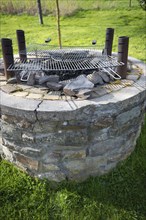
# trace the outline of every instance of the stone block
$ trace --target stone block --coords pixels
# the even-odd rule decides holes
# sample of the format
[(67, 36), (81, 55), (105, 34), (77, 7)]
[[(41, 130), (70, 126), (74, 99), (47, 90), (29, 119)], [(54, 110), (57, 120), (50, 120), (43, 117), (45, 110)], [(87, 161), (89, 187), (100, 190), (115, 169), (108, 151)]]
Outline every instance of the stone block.
[(98, 129), (106, 128), (112, 126), (114, 122), (114, 119), (110, 116), (107, 115), (107, 116), (102, 117), (104, 116), (99, 117), (101, 116), (98, 117), (100, 118), (94, 119), (93, 123), (93, 127), (97, 128)]
[(38, 149), (37, 149), (30, 147), (22, 147), (20, 148), (19, 149), (19, 150), (21, 153), (30, 157), (41, 157), (43, 149), (42, 148)]
[(8, 94), (13, 93), (17, 91), (22, 91), (22, 89), (20, 87), (8, 84), (3, 86), (2, 85), (1, 89), (3, 92), (8, 93)]
[(33, 72), (30, 71), (28, 77), (27, 81), (27, 85), (31, 86), (35, 85), (35, 74), (37, 73)]
[(110, 128), (108, 127), (100, 130), (96, 129), (98, 130), (90, 130), (90, 140), (93, 142), (105, 141), (106, 140), (109, 138), (110, 138), (109, 131)]
[(34, 134), (33, 133), (29, 133), (25, 132), (26, 133), (22, 133), (22, 141), (27, 142), (34, 142), (35, 138)]
[(7, 114), (1, 116), (1, 117), (3, 121), (9, 123), (7, 124), (11, 124), (18, 128), (24, 128), (25, 129), (26, 128), (27, 129), (32, 127), (32, 123), (31, 123), (25, 119), (19, 117), (15, 117), (10, 115), (5, 115)]
[(31, 99), (42, 99), (43, 97), (43, 95), (41, 94), (29, 93), (26, 98)]
[(85, 160), (86, 166), (88, 170), (89, 173), (89, 170), (91, 174), (94, 173), (96, 173), (97, 174), (100, 169), (101, 171), (101, 167), (103, 171), (106, 167), (107, 165), (107, 159), (105, 155), (103, 156), (87, 157)]
[(100, 141), (96, 142), (98, 141), (93, 141), (89, 148), (89, 156), (93, 157), (100, 156), (101, 156), (108, 153), (113, 150), (118, 151), (119, 151), (119, 150), (125, 143), (127, 141), (122, 138), (124, 137), (117, 137), (115, 138), (109, 138), (108, 140)]
[(2, 151), (4, 155), (5, 159), (11, 162), (13, 162), (13, 160), (14, 160), (12, 151), (9, 151), (11, 150), (7, 147), (3, 145), (2, 146)]
[(54, 133), (57, 129), (57, 125), (58, 127), (59, 122), (53, 121), (55, 122), (51, 121), (46, 121), (40, 122), (42, 121), (38, 121), (34, 124), (33, 128), (33, 132), (38, 133), (44, 133), (42, 132), (47, 133), (47, 132), (51, 133), (49, 132)]
[(44, 163), (41, 165), (41, 169), (43, 173), (47, 171), (59, 171), (60, 169), (57, 165), (52, 163), (53, 164), (49, 163), (51, 164), (44, 164)]
[(13, 77), (7, 80), (7, 84), (16, 84), (17, 82), (17, 78), (15, 77)]
[(68, 144), (75, 146), (73, 145), (80, 146), (84, 145), (86, 144), (88, 140), (88, 136), (87, 131), (86, 129), (82, 129), (77, 131), (73, 130), (58, 130), (58, 132), (52, 133), (47, 133), (37, 134), (35, 137), (36, 143), (41, 142), (43, 141), (51, 145), (56, 145), (56, 144), (61, 146), (62, 145), (70, 145)]
[(49, 163), (54, 164), (55, 164), (59, 162), (61, 157), (61, 152), (60, 153), (61, 150), (60, 148), (60, 151), (55, 149), (54, 148), (53, 146), (52, 152), (49, 148), (48, 150), (44, 155), (42, 159), (43, 163), (46, 164), (51, 164)]
[(40, 77), (38, 81), (38, 82), (40, 85), (45, 83), (48, 82), (54, 82), (58, 83), (59, 81), (59, 76), (57, 75), (45, 75), (41, 77)]
[(49, 89), (56, 91), (61, 90), (63, 86), (62, 85), (62, 84), (54, 82), (47, 82), (46, 84)]
[(63, 90), (65, 94), (73, 96), (71, 95), (75, 95), (75, 90), (84, 89), (92, 89), (94, 86), (94, 84), (90, 81), (83, 75), (81, 75), (79, 76), (66, 85)]
[(21, 166), (25, 168), (25, 167), (31, 170), (33, 170), (37, 171), (39, 167), (39, 162), (31, 157), (28, 157), (24, 155), (17, 152), (14, 152), (14, 156), (16, 161), (16, 164), (20, 164)]
[(35, 176), (40, 178), (41, 179), (45, 179), (43, 178), (47, 179), (46, 178), (51, 181), (60, 182), (66, 180), (66, 176), (63, 172), (59, 171), (49, 171), (51, 172), (40, 173)]
[(77, 150), (70, 150), (62, 151), (61, 154), (63, 158), (63, 160), (68, 159), (82, 159), (86, 157), (86, 149), (77, 149), (79, 150), (75, 149)]
[(25, 97), (30, 93), (26, 92), (20, 91), (22, 92), (14, 92), (14, 95), (18, 97)]
[(142, 107), (138, 106), (136, 107), (135, 107), (128, 111), (124, 112), (119, 115), (118, 115), (116, 119), (118, 127), (119, 126), (121, 126), (131, 120), (135, 120), (134, 119), (139, 117), (141, 113), (141, 108)]
[(98, 71), (94, 71), (91, 75), (90, 73), (87, 77), (89, 81), (90, 80), (93, 84), (97, 84), (102, 85), (104, 84), (102, 77), (98, 74), (99, 72)]
[(139, 79), (140, 76), (137, 74), (128, 74), (126, 77), (127, 80), (131, 80), (135, 82)]
[(3, 137), (10, 140), (21, 140), (21, 130), (12, 125), (10, 125), (7, 123), (2, 123), (2, 128), (1, 126), (2, 132), (2, 137)]
[(61, 91), (52, 91), (50, 92), (45, 95), (44, 95), (43, 99), (54, 100), (60, 100), (61, 98)]
[(109, 74), (103, 71), (99, 71), (99, 74), (105, 83), (111, 82), (110, 81), (110, 77), (107, 75)]
[(89, 98), (92, 91), (91, 89), (79, 89), (79, 91), (75, 92), (75, 95), (79, 98), (81, 99), (85, 99)]
[(71, 175), (76, 175), (80, 173), (81, 173), (86, 170), (86, 164), (84, 159), (80, 160), (72, 160), (63, 162), (63, 164), (64, 168), (68, 170)]

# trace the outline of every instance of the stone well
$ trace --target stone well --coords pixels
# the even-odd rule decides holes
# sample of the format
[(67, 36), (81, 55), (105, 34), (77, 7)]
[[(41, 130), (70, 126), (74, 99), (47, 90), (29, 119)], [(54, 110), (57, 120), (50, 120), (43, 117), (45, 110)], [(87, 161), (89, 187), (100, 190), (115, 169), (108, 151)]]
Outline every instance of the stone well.
[(66, 179), (73, 180), (82, 181), (91, 176), (100, 175), (106, 173), (116, 166), (119, 162), (128, 157), (134, 149), (136, 142), (141, 130), (141, 126), (143, 122), (146, 103), (146, 66), (138, 60), (129, 57), (129, 60), (137, 65), (141, 70), (144, 73), (136, 79), (130, 86), (126, 86), (93, 98), (89, 100), (52, 100), (42, 98), (41, 93), (37, 94), (28, 94), (28, 90), (21, 90), (16, 93), (4, 90), (0, 90), (1, 104), (2, 143), (3, 157), (35, 176), (41, 178), (45, 178), (59, 182)]

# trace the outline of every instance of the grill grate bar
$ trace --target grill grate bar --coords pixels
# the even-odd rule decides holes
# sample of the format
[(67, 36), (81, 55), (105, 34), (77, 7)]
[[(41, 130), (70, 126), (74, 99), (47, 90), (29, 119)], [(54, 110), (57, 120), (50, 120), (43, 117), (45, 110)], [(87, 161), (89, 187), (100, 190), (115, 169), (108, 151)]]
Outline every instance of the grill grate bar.
[(100, 60), (99, 62), (92, 62), (91, 63), (92, 59), (90, 59), (82, 61), (67, 62), (61, 61), (55, 61), (51, 59), (31, 59), (23, 60), (23, 61), (18, 58), (16, 58), (14, 64), (9, 66), (8, 70), (10, 71), (21, 70), (32, 70), (30, 71), (37, 70), (51, 71), (66, 70), (70, 71), (75, 70), (90, 70), (100, 68), (111, 68), (116, 67), (120, 65), (123, 65), (123, 63), (119, 63), (115, 61), (104, 61)]
[(85, 70), (86, 71), (91, 70), (102, 69), (115, 79), (119, 79), (121, 78), (115, 71), (115, 67), (119, 66), (124, 64), (122, 62), (118, 62), (111, 56), (104, 56), (106, 55), (99, 56), (99, 52), (96, 51), (98, 50), (92, 49), (52, 49), (50, 50), (34, 49), (34, 47), (32, 51), (28, 51), (27, 56), (27, 60), (21, 60), (18, 58), (16, 58), (14, 64), (9, 66), (8, 70), (11, 71), (20, 71), (24, 70), (29, 71), (45, 71), (49, 73), (50, 71), (59, 74), (59, 75), (63, 74), (64, 75), (68, 72), (73, 72)]

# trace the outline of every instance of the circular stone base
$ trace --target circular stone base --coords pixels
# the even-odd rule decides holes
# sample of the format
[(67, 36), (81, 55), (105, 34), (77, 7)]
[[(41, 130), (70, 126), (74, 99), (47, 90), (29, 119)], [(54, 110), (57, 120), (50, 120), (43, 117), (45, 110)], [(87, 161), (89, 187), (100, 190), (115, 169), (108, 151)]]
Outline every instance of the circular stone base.
[[(38, 177), (56, 181), (61, 181), (67, 179), (83, 181), (90, 176), (100, 175), (107, 172), (116, 166), (118, 162), (126, 158), (133, 150), (135, 146), (137, 138), (141, 130), (146, 103), (146, 73), (145, 65), (138, 60), (129, 57), (129, 60), (140, 68), (144, 74), (126, 86), (95, 97), (89, 100), (62, 100), (64, 99), (51, 100), (36, 96), (25, 97), (24, 93), (28, 91), (21, 91), (16, 95), (17, 91), (12, 91), (16, 87), (11, 85), (7, 90), (2, 87), (1, 94), (1, 112), (2, 134), (2, 149), (4, 157), (8, 160), (32, 174)], [(37, 95), (42, 93), (33, 93)]]

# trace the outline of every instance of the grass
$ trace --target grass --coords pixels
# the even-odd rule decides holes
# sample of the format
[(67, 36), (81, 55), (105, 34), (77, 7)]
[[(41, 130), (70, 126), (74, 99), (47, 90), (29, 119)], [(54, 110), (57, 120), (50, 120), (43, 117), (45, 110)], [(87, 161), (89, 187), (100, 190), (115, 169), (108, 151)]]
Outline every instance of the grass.
[[(99, 9), (97, 10), (109, 9), (126, 8), (137, 7), (139, 5), (138, 0), (132, 0), (131, 3), (131, 7), (130, 6), (130, 0), (129, 1), (125, 0), (79, 0), (59, 0), (60, 12), (61, 15), (70, 15), (81, 9), (83, 10), (90, 9)], [(11, 14), (17, 14), (26, 13), (32, 15), (34, 15), (38, 13), (37, 5), (36, 0), (27, 0), (23, 1), (13, 0), (1, 0), (0, 11), (4, 13)], [(56, 0), (41, 0), (42, 11), (44, 15), (53, 14), (57, 13), (56, 12)]]
[(46, 180), (42, 180), (34, 179), (19, 170), (4, 160), (1, 161), (0, 168), (1, 173), (0, 178), (0, 218), (6, 220), (50, 220), (146, 220), (146, 139), (146, 122), (143, 127), (142, 132), (137, 142), (136, 149), (128, 159), (118, 165), (118, 167), (108, 174), (100, 177), (90, 178), (83, 183), (64, 182), (58, 184), (49, 182)]
[[(102, 220), (146, 220), (146, 127), (146, 122), (143, 127), (142, 132), (137, 142), (136, 149), (128, 159), (118, 165), (118, 167), (108, 174), (100, 177), (90, 178), (83, 183), (64, 182), (59, 184), (49, 182), (45, 180), (40, 180), (32, 178), (4, 160), (0, 160), (0, 219), (9, 220)], [(70, 12), (70, 16), (61, 16), (62, 45), (67, 46), (90, 46), (93, 39), (97, 39), (97, 48), (102, 49), (104, 45), (105, 31), (106, 27), (111, 27), (115, 28), (115, 33), (113, 51), (117, 51), (118, 37), (125, 35), (130, 36), (129, 55), (137, 58), (146, 61), (145, 46), (145, 12), (136, 5), (136, 0), (132, 1), (132, 8), (126, 7), (127, 1), (113, 1), (111, 0), (99, 1), (91, 7), (91, 1), (85, 0), (84, 8), (79, 10), (82, 6), (83, 1), (78, 0), (77, 10)], [(38, 16), (23, 14), (19, 10), (19, 15), (3, 13), (1, 13), (1, 23), (0, 30), (1, 38), (10, 38), (13, 40), (14, 52), (17, 53), (16, 34), (15, 36), (16, 29), (21, 29), (25, 31), (27, 45), (34, 43), (44, 43), (45, 38), (52, 37), (51, 45), (58, 45), (56, 25), (56, 19), (53, 15), (53, 6), (51, 6), (52, 13), (48, 15), (44, 16), (44, 25), (40, 26), (38, 23)], [(28, 1), (26, 0), (27, 6), (30, 10), (30, 6), (34, 4), (34, 0)], [(17, 7), (16, 7), (18, 13), (18, 5), (23, 1), (13, 1)], [(1, 7), (6, 4), (8, 0), (1, 0)], [(64, 8), (66, 8), (65, 1), (60, 1), (64, 3)], [(47, 1), (42, 0), (43, 4)], [(11, 4), (13, 0), (9, 0)], [(46, 2), (54, 2), (49, 0)], [(89, 2), (91, 8), (89, 9)]]
[[(129, 55), (137, 58), (146, 62), (145, 41), (146, 43), (145, 28), (145, 20), (146, 16), (145, 12), (140, 7), (136, 6), (132, 8), (127, 8), (105, 9), (99, 10), (95, 9), (89, 10), (80, 10), (71, 16), (61, 16), (61, 23), (62, 45), (65, 46), (90, 46), (93, 39), (97, 39), (97, 48), (103, 49), (104, 45), (105, 37), (105, 31), (107, 27), (112, 27), (115, 29), (115, 33), (113, 47), (113, 51), (117, 52), (118, 38), (120, 36), (129, 36), (130, 40), (129, 45)], [(13, 41), (14, 52), (18, 53), (17, 47), (16, 36), (16, 29), (21, 29), (25, 31), (26, 41), (27, 45), (35, 43), (44, 43), (45, 39), (49, 37), (52, 39), (51, 44), (54, 45), (58, 45), (57, 26), (56, 18), (52, 15), (44, 16), (44, 25), (39, 25), (39, 21), (38, 16), (28, 16), (27, 14), (11, 15), (5, 14), (1, 14), (1, 38), (11, 38)]]

